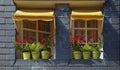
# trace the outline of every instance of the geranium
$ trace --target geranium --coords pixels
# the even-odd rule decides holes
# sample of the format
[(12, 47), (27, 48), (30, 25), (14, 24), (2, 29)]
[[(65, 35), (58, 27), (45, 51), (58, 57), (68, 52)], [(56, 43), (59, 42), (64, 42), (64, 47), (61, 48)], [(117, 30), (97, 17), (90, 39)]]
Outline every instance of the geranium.
[(18, 39), (16, 39), (14, 43), (16, 50), (20, 50), (22, 52), (26, 52), (30, 51), (29, 44), (30, 41), (26, 39), (23, 41), (25, 42), (23, 42)]
[(92, 34), (90, 38), (88, 38), (87, 43), (89, 43), (96, 42), (97, 38), (96, 34)]
[(73, 38), (72, 46), (74, 51), (80, 51), (82, 46), (85, 41), (81, 36), (77, 36)]
[(21, 48), (22, 42), (18, 39), (17, 38), (14, 42), (15, 48), (19, 50), (21, 50)]
[(50, 49), (50, 47), (52, 47), (54, 43), (53, 36), (49, 35), (49, 36), (45, 38), (46, 37), (41, 37), (39, 41), (40, 41), (40, 43), (44, 45), (44, 49)]

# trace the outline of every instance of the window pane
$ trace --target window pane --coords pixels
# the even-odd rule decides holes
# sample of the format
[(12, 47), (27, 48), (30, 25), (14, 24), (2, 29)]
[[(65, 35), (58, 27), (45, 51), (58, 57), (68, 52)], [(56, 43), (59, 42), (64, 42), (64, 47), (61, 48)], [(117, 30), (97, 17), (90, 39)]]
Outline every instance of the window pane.
[(85, 41), (85, 30), (75, 30), (75, 35), (73, 36), (79, 36), (83, 38)]
[(97, 42), (98, 35), (98, 31), (96, 30), (88, 30), (87, 33), (87, 40), (88, 38), (87, 42), (90, 43), (92, 43), (95, 42), (93, 43)]
[(51, 28), (50, 30), (50, 21), (38, 21), (39, 25), (38, 23), (38, 30), (43, 31), (50, 32)]
[(23, 23), (23, 27), (26, 28), (32, 29), (36, 29), (36, 22), (34, 21), (24, 20)]
[(85, 21), (83, 20), (75, 20), (74, 24), (75, 28), (80, 28), (78, 27), (84, 28), (85, 26)]
[(97, 28), (98, 27), (97, 20), (89, 20), (91, 21), (87, 21), (87, 27), (90, 28)]
[(38, 37), (39, 39), (38, 40), (40, 41), (40, 38), (45, 38), (49, 36), (49, 34), (39, 33), (38, 32)]
[(26, 31), (24, 29), (23, 34), (23, 39), (27, 39), (31, 41), (29, 42), (36, 42), (36, 32)]

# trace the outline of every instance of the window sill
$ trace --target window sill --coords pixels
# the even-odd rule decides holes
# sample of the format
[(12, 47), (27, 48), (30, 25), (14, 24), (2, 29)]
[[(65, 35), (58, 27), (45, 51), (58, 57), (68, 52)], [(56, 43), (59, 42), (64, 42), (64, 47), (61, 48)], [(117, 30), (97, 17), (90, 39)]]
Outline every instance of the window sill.
[(62, 66), (74, 67), (78, 67), (89, 66), (87, 67), (91, 66), (95, 67), (93, 66), (119, 66), (119, 64), (120, 66), (119, 61), (112, 61), (100, 60), (102, 59), (98, 60), (50, 60), (52, 59), (46, 60), (40, 60), (42, 59), (38, 60), (29, 60), (17, 59), (14, 65), (17, 66), (40, 66), (49, 67)]

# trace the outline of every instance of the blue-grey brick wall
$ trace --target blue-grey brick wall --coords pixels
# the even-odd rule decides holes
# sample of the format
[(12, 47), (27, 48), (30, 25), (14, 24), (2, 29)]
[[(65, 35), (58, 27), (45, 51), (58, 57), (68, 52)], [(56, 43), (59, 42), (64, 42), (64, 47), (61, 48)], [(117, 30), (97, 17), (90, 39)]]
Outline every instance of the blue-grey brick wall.
[(70, 54), (70, 49), (69, 36), (69, 32), (70, 18), (71, 10), (69, 5), (56, 5), (55, 8), (55, 12), (56, 30), (56, 59), (59, 59), (57, 60), (27, 60), (25, 61), (21, 59), (15, 59), (15, 51), (13, 42), (15, 38), (15, 27), (14, 22), (12, 18), (13, 15), (16, 10), (16, 6), (14, 4), (13, 0), (0, 0), (0, 70), (119, 70), (120, 68), (120, 51), (119, 36), (120, 32), (119, 34), (120, 27), (119, 29), (120, 21), (120, 1), (118, 0), (107, 0), (107, 1), (103, 9), (104, 19), (103, 33), (104, 39), (104, 59), (102, 60), (72, 60)]
[[(15, 50), (13, 44), (13, 43), (15, 36), (15, 26), (12, 18), (14, 11), (15, 13), (16, 8), (14, 4), (13, 0), (0, 0), (0, 70), (6, 70), (6, 68), (3, 67), (4, 66), (12, 66), (14, 64), (15, 56)], [(7, 67), (7, 69), (7, 70), (9, 69)], [(2, 68), (1, 67), (2, 65)]]
[(116, 61), (120, 60), (120, 46), (119, 42), (120, 44), (119, 35), (119, 28), (120, 20), (119, 22), (120, 18), (120, 12), (119, 7), (120, 1), (118, 0), (107, 0), (106, 5), (105, 5), (103, 13), (104, 13), (104, 28), (103, 26), (104, 30), (103, 28), (104, 40), (104, 58), (107, 60), (118, 60)]
[(71, 40), (69, 40), (70, 36), (69, 38), (70, 35), (69, 30), (70, 30), (69, 26), (70, 24), (70, 20), (69, 16), (70, 18), (70, 13), (71, 11), (69, 6), (67, 5), (56, 5), (55, 9), (55, 13), (56, 27), (56, 59), (70, 59), (70, 45), (69, 41)]

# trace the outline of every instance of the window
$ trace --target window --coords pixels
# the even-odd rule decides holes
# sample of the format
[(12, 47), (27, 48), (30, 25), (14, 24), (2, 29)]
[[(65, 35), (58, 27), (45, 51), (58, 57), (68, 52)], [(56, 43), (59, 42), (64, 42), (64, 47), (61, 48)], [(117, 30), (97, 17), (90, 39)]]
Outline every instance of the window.
[[(16, 38), (20, 39), (22, 41), (26, 39), (31, 41), (29, 42), (31, 43), (36, 42), (40, 42), (40, 39), (44, 37), (45, 38), (46, 38), (50, 35), (55, 35), (55, 26), (53, 14), (53, 11), (48, 11), (44, 10), (40, 11), (33, 10), (29, 11), (31, 10), (17, 10), (15, 14), (14, 13), (14, 18), (16, 26)], [(17, 58), (21, 58), (23, 56), (19, 55), (22, 54), (18, 51), (16, 52)], [(52, 50), (51, 54), (53, 55), (52, 59), (53, 57), (54, 59), (54, 47), (51, 47), (51, 52)], [(55, 42), (55, 36), (53, 37), (54, 39)]]
[[(99, 44), (99, 39), (102, 38), (102, 37), (103, 22), (101, 21), (103, 21), (102, 18), (103, 20), (102, 13), (99, 11), (90, 11), (86, 10), (88, 11), (72, 11), (72, 15), (70, 16), (72, 16), (71, 20), (72, 18), (70, 26), (71, 31), (70, 29), (71, 33), (71, 42), (73, 39), (74, 38), (78, 36), (80, 36), (83, 40), (82, 44), (85, 45), (83, 44), (88, 44), (92, 45), (95, 44), (95, 45)], [(102, 54), (100, 58), (103, 59), (103, 55)], [(102, 52), (102, 49), (101, 50)]]

